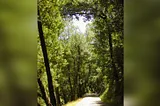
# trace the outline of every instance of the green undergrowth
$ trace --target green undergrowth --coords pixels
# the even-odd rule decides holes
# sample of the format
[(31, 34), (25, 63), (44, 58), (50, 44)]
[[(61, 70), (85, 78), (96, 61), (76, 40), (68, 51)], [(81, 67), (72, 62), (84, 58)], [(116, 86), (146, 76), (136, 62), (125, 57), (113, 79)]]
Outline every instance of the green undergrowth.
[(110, 102), (112, 102), (108, 100), (107, 95), (108, 89), (106, 89), (100, 97), (102, 101), (106, 103)]
[[(123, 103), (120, 102), (120, 98), (118, 96), (113, 98), (112, 95), (113, 96), (111, 92), (108, 92), (107, 88), (100, 97), (102, 102), (103, 102), (107, 104), (107, 106), (123, 106)], [(112, 97), (112, 100), (111, 98)]]
[(109, 93), (107, 88), (100, 97), (102, 99), (100, 100), (107, 104), (109, 105), (107, 106), (121, 106), (116, 104), (116, 99), (114, 98), (111, 99), (111, 98), (113, 95), (110, 91)]

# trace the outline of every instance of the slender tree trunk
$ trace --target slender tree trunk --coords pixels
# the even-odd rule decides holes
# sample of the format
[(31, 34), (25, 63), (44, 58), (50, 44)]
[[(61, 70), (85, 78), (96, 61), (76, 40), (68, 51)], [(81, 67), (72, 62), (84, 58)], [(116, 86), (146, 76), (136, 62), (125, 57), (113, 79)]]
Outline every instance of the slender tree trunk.
[[(85, 80), (85, 88), (88, 88), (86, 87), (90, 85), (89, 83), (89, 79), (91, 72), (91, 64), (93, 63), (89, 63), (88, 67), (88, 71), (89, 71)], [(87, 89), (87, 92), (90, 88), (90, 86), (89, 89)]]
[(57, 86), (55, 89), (56, 94), (57, 106), (61, 106), (60, 99), (59, 88)]
[(68, 70), (68, 80), (70, 87), (70, 99), (71, 101), (74, 100), (73, 95), (73, 91), (71, 79), (70, 70), (70, 65), (67, 66)]
[(64, 92), (63, 93), (63, 97), (65, 105), (67, 102), (67, 98)]
[(64, 87), (61, 87), (62, 97), (64, 101), (64, 103), (65, 105), (68, 101), (68, 96), (66, 95), (66, 91), (62, 88)]
[(80, 83), (80, 74), (78, 77), (78, 90), (77, 88), (78, 92), (78, 97), (81, 97), (81, 93), (83, 93), (81, 91), (82, 87), (81, 89), (82, 85)]
[(74, 101), (77, 97), (77, 81), (78, 77), (77, 79), (78, 75), (78, 74), (76, 66), (76, 58), (74, 58), (74, 85), (73, 89), (74, 87), (73, 91), (74, 97)]
[(116, 96), (118, 91), (119, 81), (118, 72), (117, 72), (114, 60), (113, 55), (113, 51), (112, 40), (112, 36), (110, 32), (109, 33), (109, 40), (110, 54), (111, 59), (113, 70), (112, 78), (115, 80), (115, 94)]
[[(52, 79), (52, 77), (50, 69), (48, 57), (45, 43), (43, 32), (42, 28), (42, 24), (38, 19), (38, 28), (40, 40), (43, 54), (45, 66), (47, 75), (48, 87), (49, 92), (50, 96), (50, 100), (52, 105), (55, 106), (56, 106), (56, 101), (54, 93), (54, 88), (52, 82), (53, 84)], [(39, 9), (38, 11), (38, 15), (40, 18)]]
[(42, 82), (39, 77), (38, 79), (38, 85), (39, 85), (42, 96), (41, 96), (45, 102), (47, 106), (50, 106), (49, 100), (48, 99), (46, 95), (46, 94), (43, 83)]
[(77, 67), (77, 75), (78, 73), (77, 78), (78, 76), (77, 81), (77, 94), (79, 98), (81, 95), (81, 90), (80, 79), (81, 65), (81, 55), (80, 46), (78, 44), (78, 54)]

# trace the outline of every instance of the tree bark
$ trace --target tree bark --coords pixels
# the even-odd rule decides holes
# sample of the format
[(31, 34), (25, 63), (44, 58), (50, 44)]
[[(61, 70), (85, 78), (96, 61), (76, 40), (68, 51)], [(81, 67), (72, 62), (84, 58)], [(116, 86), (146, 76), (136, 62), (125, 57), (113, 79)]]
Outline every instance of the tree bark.
[(46, 95), (46, 94), (43, 83), (42, 82), (40, 79), (39, 77), (37, 81), (38, 81), (39, 88), (40, 86), (41, 96), (45, 102), (47, 106), (50, 106), (49, 100), (48, 99)]
[[(112, 41), (112, 37), (110, 31), (109, 33), (109, 41), (110, 51), (110, 55), (112, 63), (113, 73), (112, 74), (113, 82), (115, 79), (115, 83), (114, 83), (111, 81), (115, 88), (114, 95), (115, 98), (117, 98), (119, 96), (120, 96), (122, 95), (118, 93), (122, 91), (122, 89), (120, 89), (120, 85), (118, 73), (116, 68), (113, 56), (113, 52)], [(117, 100), (117, 99), (116, 100), (118, 103), (120, 101), (121, 103), (121, 100)], [(111, 80), (112, 80), (112, 79), (111, 78)], [(112, 87), (112, 89), (113, 89), (113, 88)]]
[[(56, 101), (54, 93), (54, 88), (52, 82), (52, 77), (50, 69), (48, 57), (45, 43), (43, 32), (42, 28), (42, 24), (38, 19), (38, 28), (40, 40), (43, 54), (45, 66), (47, 75), (48, 87), (49, 92), (50, 96), (50, 100), (52, 105), (55, 106), (56, 106)], [(39, 9), (38, 11), (38, 15), (40, 18)]]
[(74, 75), (75, 73), (74, 82), (74, 87), (72, 88), (74, 88), (73, 92), (74, 96), (74, 101), (77, 97), (77, 79), (78, 75), (76, 67), (76, 58), (74, 58)]
[(71, 75), (70, 70), (70, 65), (67, 66), (68, 70), (68, 80), (70, 87), (70, 93), (71, 97), (70, 95), (70, 101), (74, 100), (73, 93), (73, 91), (71, 79), (71, 77), (70, 73)]
[(80, 46), (79, 44), (77, 50), (78, 48), (78, 54), (77, 67), (77, 96), (80, 97), (81, 95), (81, 88), (80, 79), (81, 65), (81, 55)]
[(56, 94), (57, 106), (61, 106), (60, 99), (59, 88), (57, 86), (55, 89)]

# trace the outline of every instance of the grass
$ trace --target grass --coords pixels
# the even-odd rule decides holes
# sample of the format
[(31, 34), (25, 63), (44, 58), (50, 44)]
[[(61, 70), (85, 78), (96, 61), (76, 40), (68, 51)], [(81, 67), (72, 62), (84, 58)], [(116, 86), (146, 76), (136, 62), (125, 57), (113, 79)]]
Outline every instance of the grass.
[(69, 102), (63, 106), (77, 106), (75, 105), (83, 99), (81, 98), (78, 99), (74, 101)]

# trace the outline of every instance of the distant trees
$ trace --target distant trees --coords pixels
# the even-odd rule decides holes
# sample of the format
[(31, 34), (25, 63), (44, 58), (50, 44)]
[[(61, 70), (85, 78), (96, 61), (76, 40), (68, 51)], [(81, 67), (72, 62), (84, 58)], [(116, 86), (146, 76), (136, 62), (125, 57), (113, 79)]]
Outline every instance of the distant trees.
[[(69, 8), (64, 8), (64, 10), (62, 13), (66, 15), (67, 14), (71, 16), (76, 16), (78, 20), (78, 15), (83, 16), (88, 20), (92, 18), (94, 18), (93, 26), (92, 29), (95, 35), (94, 42), (93, 44), (98, 58), (97, 59), (98, 63), (96, 63), (100, 66), (99, 68), (103, 74), (102, 76), (106, 79), (108, 83), (107, 84), (108, 86), (107, 91), (109, 92), (104, 92), (103, 97), (102, 95), (102, 100), (110, 102), (117, 102), (117, 104), (122, 104), (123, 100), (123, 0), (119, 1), (120, 0), (115, 0), (111, 1), (107, 0), (96, 0), (92, 1), (88, 0), (89, 1), (77, 1), (77, 3), (69, 2), (65, 5)], [(97, 77), (100, 78), (102, 77)]]

